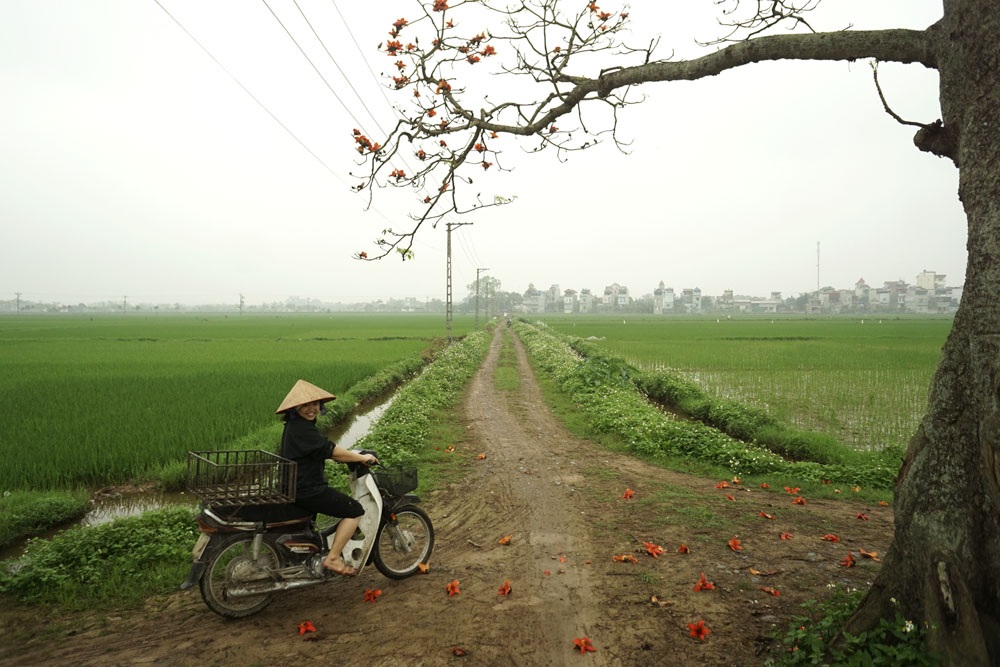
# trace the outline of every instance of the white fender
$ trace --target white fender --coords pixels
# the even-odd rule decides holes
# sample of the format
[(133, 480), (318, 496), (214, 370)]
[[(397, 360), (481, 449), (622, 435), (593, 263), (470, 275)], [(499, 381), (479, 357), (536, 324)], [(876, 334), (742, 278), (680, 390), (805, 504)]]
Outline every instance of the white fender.
[(342, 553), (343, 560), (360, 574), (374, 545), (380, 522), (382, 510), (382, 498), (375, 482), (374, 476), (370, 473), (356, 479), (352, 473), (350, 477), (350, 485), (353, 491), (353, 497), (363, 506), (364, 514), (360, 519), (358, 532), (347, 543)]

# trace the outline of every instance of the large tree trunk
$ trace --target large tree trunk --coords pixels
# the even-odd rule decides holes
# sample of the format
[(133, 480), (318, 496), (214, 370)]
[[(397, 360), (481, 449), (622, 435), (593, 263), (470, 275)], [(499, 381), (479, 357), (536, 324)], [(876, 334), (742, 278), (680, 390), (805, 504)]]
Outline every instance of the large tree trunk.
[(909, 620), (931, 624), (930, 649), (941, 654), (948, 665), (1000, 665), (1000, 4), (994, 0), (944, 0), (944, 19), (927, 33), (938, 56), (944, 129), (960, 171), (959, 194), (968, 218), (968, 264), (962, 301), (930, 388), (928, 410), (906, 453), (895, 489), (895, 536), (880, 576), (850, 624), (852, 633), (870, 627), (880, 618), (892, 618), (897, 606)]

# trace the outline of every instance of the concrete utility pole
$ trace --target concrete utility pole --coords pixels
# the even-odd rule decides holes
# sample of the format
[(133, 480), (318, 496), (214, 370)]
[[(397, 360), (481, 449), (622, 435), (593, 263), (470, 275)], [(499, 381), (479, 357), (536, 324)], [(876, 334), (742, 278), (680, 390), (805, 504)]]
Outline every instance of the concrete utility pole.
[(20, 298), (22, 293), (20, 292), (16, 292), (16, 313), (20, 314), (19, 313), (20, 311)]
[(241, 316), (243, 315), (245, 299), (244, 300), (244, 296), (241, 292), (240, 296), (239, 311), (239, 312)]
[(479, 305), (480, 283), (480, 272), (491, 270), (488, 268), (477, 268), (476, 289), (476, 308), (475, 323), (475, 327), (478, 331), (479, 325)]
[(447, 270), (446, 299), (446, 331), (448, 344), (452, 342), (453, 314), (452, 289), (452, 258), (451, 233), (453, 229), (463, 225), (469, 225), (473, 223), (446, 223), (447, 237), (447, 251), (446, 266)]

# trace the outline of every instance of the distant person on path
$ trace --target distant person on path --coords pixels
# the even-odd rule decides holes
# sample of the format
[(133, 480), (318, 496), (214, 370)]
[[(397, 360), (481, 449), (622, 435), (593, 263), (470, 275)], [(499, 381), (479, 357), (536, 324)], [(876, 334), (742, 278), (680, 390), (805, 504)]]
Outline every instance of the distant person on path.
[(348, 576), (356, 575), (356, 570), (344, 561), (341, 554), (347, 542), (355, 532), (364, 511), (360, 503), (346, 494), (330, 487), (327, 483), (324, 470), (326, 460), (330, 459), (342, 463), (359, 462), (368, 465), (378, 464), (378, 459), (373, 454), (362, 454), (342, 448), (325, 437), (316, 427), (316, 420), (325, 402), (336, 400), (334, 395), (300, 378), (276, 410), (276, 414), (282, 414), (285, 423), (279, 455), (297, 463), (295, 504), (309, 512), (320, 513), (341, 519), (335, 532), (331, 548), (323, 563), (323, 567), (337, 574)]

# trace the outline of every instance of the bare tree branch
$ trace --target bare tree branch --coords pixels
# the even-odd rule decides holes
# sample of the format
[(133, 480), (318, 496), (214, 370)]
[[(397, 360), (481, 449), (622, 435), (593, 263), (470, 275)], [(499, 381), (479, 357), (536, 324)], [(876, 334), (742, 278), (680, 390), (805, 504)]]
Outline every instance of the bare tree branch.
[[(588, 149), (607, 138), (622, 152), (627, 148), (617, 137), (618, 109), (643, 101), (633, 88), (645, 83), (700, 79), (751, 63), (778, 60), (873, 60), (936, 65), (923, 31), (903, 30), (816, 32), (803, 15), (813, 10), (820, 0), (717, 0), (730, 33), (713, 44), (727, 43), (725, 47), (691, 60), (653, 59), (658, 40), (636, 49), (623, 41), (630, 19), (628, 11), (606, 12), (594, 0), (570, 13), (561, 11), (559, 0), (523, 0), (509, 7), (498, 0), (430, 0), (421, 4), (422, 16), (413, 22), (397, 19), (380, 49), (395, 62), (388, 86), (408, 96), (396, 109), (400, 119), (381, 145), (355, 131), (355, 141), (366, 171), (358, 190), (395, 186), (429, 193), (418, 199), (421, 213), (412, 215), (409, 230), (384, 229), (373, 257), (358, 252), (357, 258), (378, 260), (394, 252), (410, 259), (415, 235), (424, 224), (435, 225), (444, 218), (511, 203), (513, 196), (482, 196), (475, 171), (490, 176), (499, 170), (504, 137), (533, 137), (539, 142), (528, 151), (554, 150), (561, 161), (569, 152)], [(396, 163), (411, 150), (421, 166), (410, 174)], [(473, 33), (460, 32), (454, 15), (462, 7), (463, 24), (492, 25)], [(423, 28), (431, 33), (422, 38), (404, 42), (402, 37)], [(777, 28), (806, 31), (802, 34), (761, 35)], [(524, 83), (507, 89), (511, 79)]]

